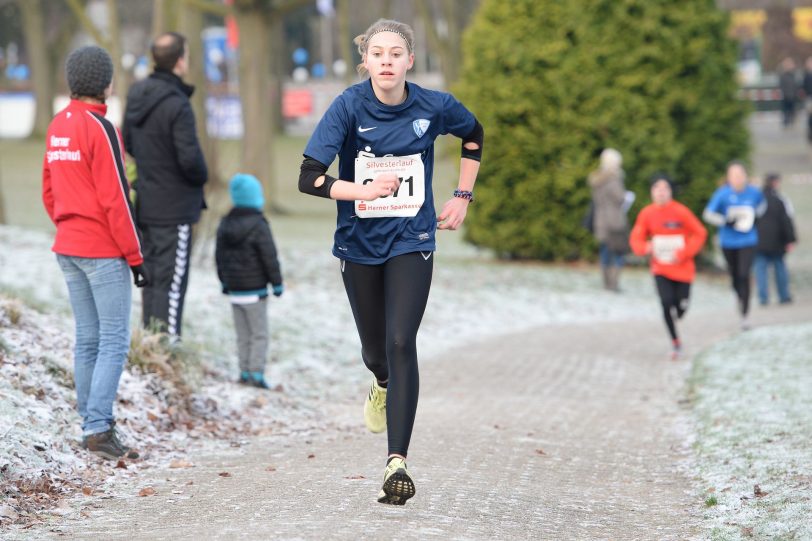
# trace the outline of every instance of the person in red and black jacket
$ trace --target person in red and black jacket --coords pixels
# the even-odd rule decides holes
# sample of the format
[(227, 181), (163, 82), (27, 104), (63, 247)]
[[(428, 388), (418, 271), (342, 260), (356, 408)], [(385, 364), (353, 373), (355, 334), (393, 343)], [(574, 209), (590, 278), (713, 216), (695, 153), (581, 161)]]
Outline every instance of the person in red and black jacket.
[(667, 175), (659, 174), (652, 177), (651, 188), (652, 203), (642, 209), (638, 216), (630, 235), (630, 247), (637, 256), (649, 255), (651, 271), (655, 278), (656, 285), (662, 306), (663, 314), (672, 342), (672, 359), (678, 359), (681, 353), (681, 343), (676, 330), (674, 319), (681, 319), (687, 310), (690, 296), (690, 286), (695, 276), (695, 267), (694, 258), (701, 250), (707, 238), (707, 231), (697, 217), (685, 206), (673, 199), (673, 183)]
[(138, 454), (121, 443), (116, 432), (113, 407), (130, 340), (130, 316), (132, 292), (129, 277), (131, 271), (136, 287), (150, 283), (142, 254), (140, 240), (129, 201), (129, 185), (125, 173), (122, 142), (119, 132), (105, 116), (107, 109), (105, 102), (112, 89), (113, 63), (108, 53), (100, 47), (88, 46), (73, 51), (66, 61), (66, 74), (71, 93), (70, 104), (55, 116), (48, 128), (42, 178), (44, 208), (57, 228), (53, 249), (65, 277), (76, 324), (74, 375), (78, 409), (82, 419), (83, 447), (110, 460), (124, 457), (137, 458)]

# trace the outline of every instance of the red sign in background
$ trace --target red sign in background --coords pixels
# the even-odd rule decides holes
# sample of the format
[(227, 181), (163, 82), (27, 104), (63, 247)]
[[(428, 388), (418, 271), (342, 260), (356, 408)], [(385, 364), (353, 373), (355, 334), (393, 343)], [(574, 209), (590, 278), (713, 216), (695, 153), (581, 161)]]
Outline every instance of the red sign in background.
[(306, 116), (312, 113), (313, 109), (313, 95), (311, 90), (305, 89), (289, 89), (284, 91), (282, 107), (283, 116), (287, 118), (293, 118)]

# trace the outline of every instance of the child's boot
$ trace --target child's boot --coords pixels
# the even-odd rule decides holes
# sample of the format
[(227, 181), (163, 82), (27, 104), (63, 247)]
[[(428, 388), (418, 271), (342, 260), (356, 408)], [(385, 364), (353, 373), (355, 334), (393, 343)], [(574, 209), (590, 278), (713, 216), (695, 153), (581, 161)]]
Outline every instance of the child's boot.
[(251, 380), (251, 385), (260, 388), (265, 389), (269, 389), (269, 386), (266, 381), (264, 377), (264, 372), (250, 372)]

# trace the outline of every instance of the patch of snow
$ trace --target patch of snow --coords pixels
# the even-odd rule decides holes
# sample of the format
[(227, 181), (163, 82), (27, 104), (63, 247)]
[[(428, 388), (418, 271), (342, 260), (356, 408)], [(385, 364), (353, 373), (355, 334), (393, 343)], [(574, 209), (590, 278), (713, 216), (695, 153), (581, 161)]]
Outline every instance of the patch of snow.
[(716, 344), (696, 360), (694, 370), (696, 441), (696, 467), (705, 490), (701, 499), (715, 505), (708, 505), (705, 512), (705, 525), (711, 538), (812, 539), (812, 446), (812, 369), (812, 322), (788, 326), (760, 328)]

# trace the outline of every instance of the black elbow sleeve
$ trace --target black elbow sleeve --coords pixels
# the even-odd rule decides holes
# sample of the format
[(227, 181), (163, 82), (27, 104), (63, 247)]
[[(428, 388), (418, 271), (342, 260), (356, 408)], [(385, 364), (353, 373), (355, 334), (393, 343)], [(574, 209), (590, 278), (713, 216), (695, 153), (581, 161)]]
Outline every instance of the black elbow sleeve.
[[(315, 159), (306, 156), (301, 166), (299, 181), (299, 188), (300, 192), (329, 199), (331, 186), (337, 179), (326, 174), (328, 167)], [(316, 186), (316, 180), (324, 174), (325, 180), (320, 186)]]
[[(484, 131), (483, 127), (478, 120), (475, 120), (475, 125), (469, 134), (462, 138), (462, 145), (461, 154), (462, 158), (467, 158), (477, 161), (481, 161), (484, 138)], [(475, 143), (478, 147), (475, 149), (470, 149), (465, 146), (468, 143)]]

